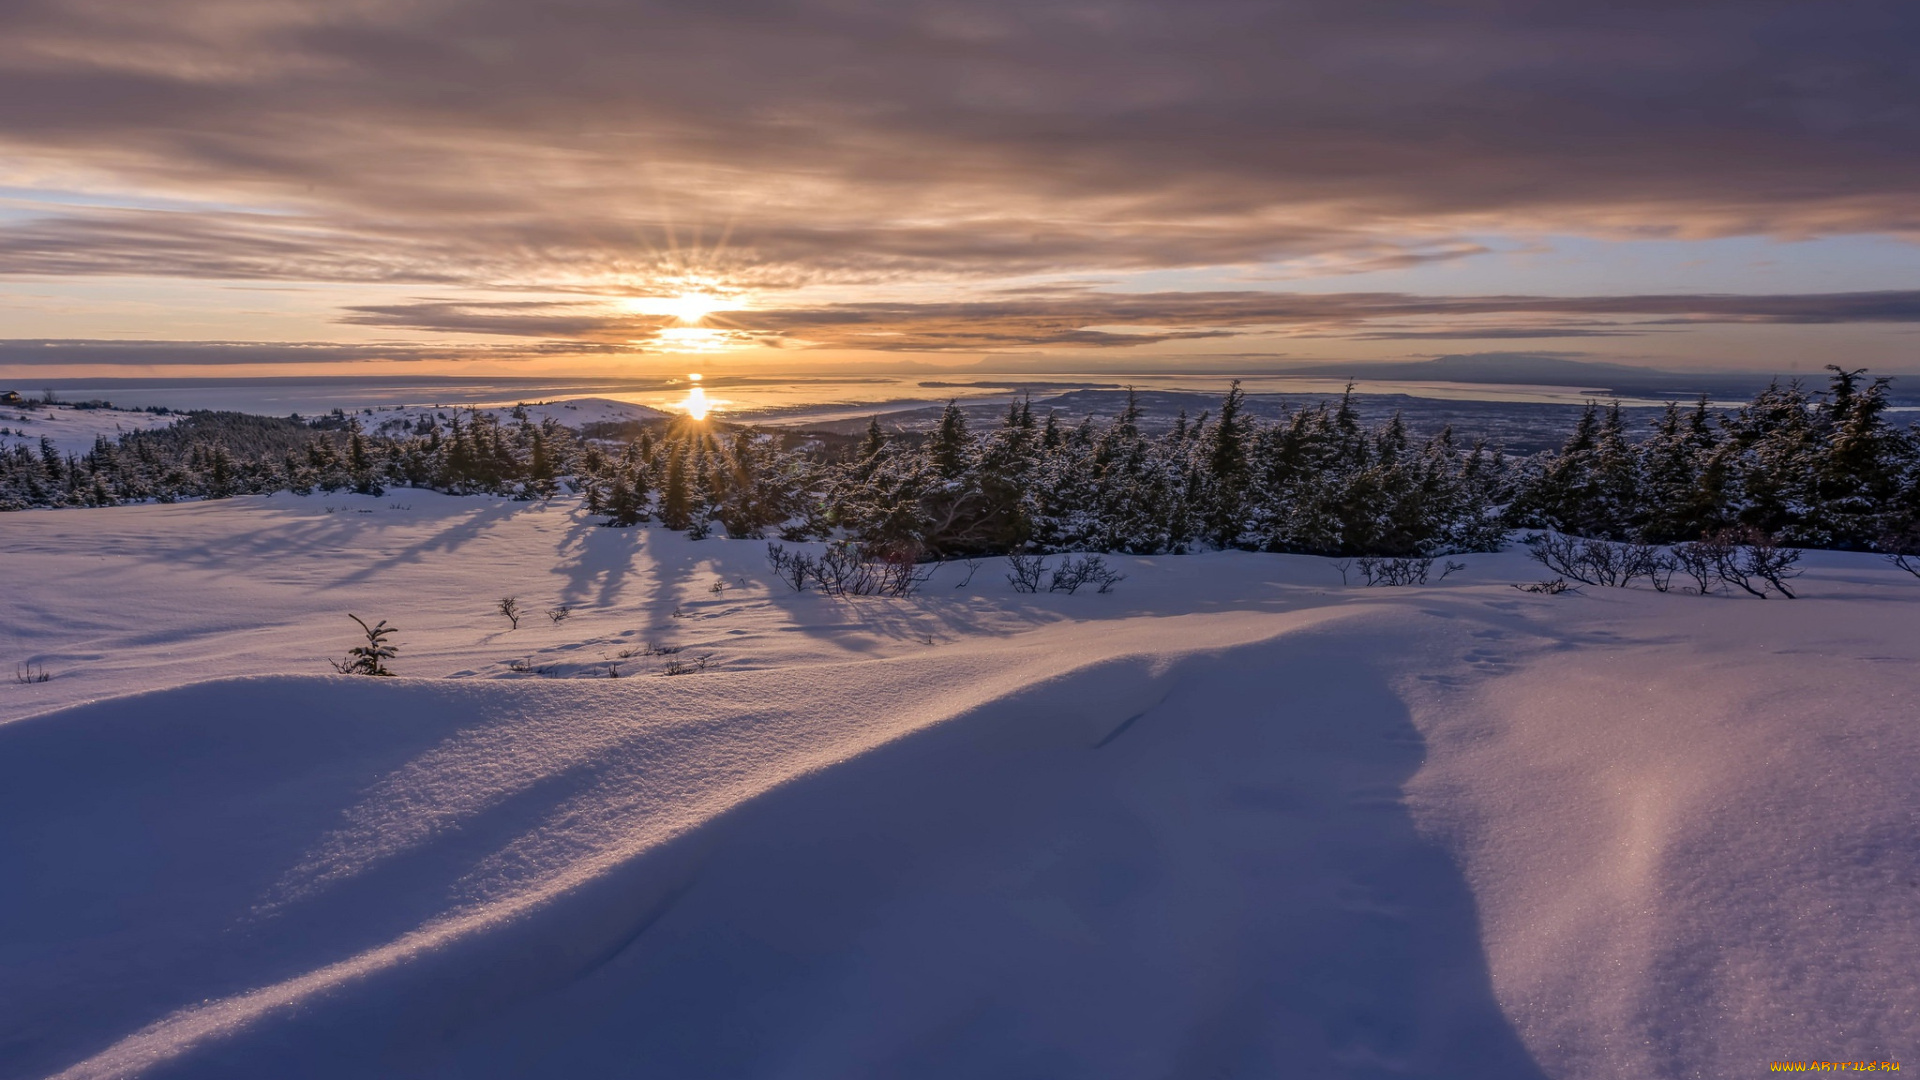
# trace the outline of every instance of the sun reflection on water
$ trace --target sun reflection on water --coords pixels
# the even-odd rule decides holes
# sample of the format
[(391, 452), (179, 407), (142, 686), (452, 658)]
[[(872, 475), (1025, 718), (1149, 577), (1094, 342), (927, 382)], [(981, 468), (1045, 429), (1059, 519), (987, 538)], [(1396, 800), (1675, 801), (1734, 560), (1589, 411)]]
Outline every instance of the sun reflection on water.
[(712, 405), (707, 396), (704, 388), (701, 384), (702, 374), (693, 373), (688, 376), (690, 385), (686, 398), (681, 407), (692, 420), (704, 421), (707, 417)]

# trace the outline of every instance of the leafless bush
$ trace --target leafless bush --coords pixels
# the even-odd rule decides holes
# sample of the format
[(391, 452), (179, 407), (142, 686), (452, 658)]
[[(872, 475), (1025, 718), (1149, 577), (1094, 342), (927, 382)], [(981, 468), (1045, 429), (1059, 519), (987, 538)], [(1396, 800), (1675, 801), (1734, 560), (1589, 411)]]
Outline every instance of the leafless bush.
[(684, 660), (676, 659), (668, 661), (661, 673), (662, 677), (669, 677), (693, 674), (707, 669), (712, 654), (704, 654), (691, 660)]
[(569, 605), (562, 605), (545, 610), (545, 614), (556, 627), (571, 616), (571, 609)]
[(1632, 543), (1620, 547), (1622, 565), (1623, 585), (1629, 585), (1635, 578), (1646, 577), (1655, 590), (1663, 593), (1669, 591), (1672, 579), (1679, 566), (1675, 558), (1657, 545), (1642, 543)]
[(1563, 578), (1557, 578), (1551, 581), (1544, 581), (1527, 584), (1516, 584), (1512, 586), (1516, 589), (1528, 593), (1552, 595), (1557, 595), (1568, 592), (1579, 592), (1579, 586), (1572, 585)]
[(1007, 579), (1017, 593), (1037, 593), (1042, 575), (1048, 567), (1044, 556), (1034, 554), (1012, 553), (1007, 556), (1011, 572)]
[(716, 595), (723, 594), (729, 586), (727, 582), (723, 579), (716, 579), (710, 587), (709, 591)]
[(1676, 567), (1694, 581), (1696, 594), (1703, 596), (1710, 595), (1719, 576), (1719, 567), (1728, 554), (1728, 546), (1713, 538), (1704, 538), (1698, 541), (1674, 545), (1671, 554)]
[(910, 552), (881, 549), (849, 541), (838, 541), (831, 544), (812, 565), (811, 574), (824, 593), (835, 596), (875, 595), (889, 597), (911, 596), (934, 573), (935, 565), (916, 563)]
[(1728, 584), (1758, 598), (1766, 598), (1769, 587), (1789, 599), (1797, 596), (1787, 583), (1804, 572), (1796, 566), (1803, 553), (1800, 549), (1781, 547), (1769, 533), (1750, 527), (1714, 531), (1693, 542), (1674, 546), (1672, 550), (1673, 562), (1693, 580), (1700, 595), (1707, 595), (1715, 582)]
[(1050, 592), (1065, 592), (1071, 595), (1084, 585), (1095, 584), (1099, 593), (1109, 593), (1113, 587), (1126, 576), (1106, 566), (1103, 557), (1096, 555), (1078, 556), (1068, 555), (1051, 573), (1048, 587)]
[(359, 625), (365, 636), (365, 643), (350, 649), (346, 658), (338, 661), (329, 661), (338, 673), (390, 677), (395, 674), (385, 667), (385, 661), (397, 656), (397, 648), (386, 643), (385, 639), (397, 631), (382, 620), (372, 627), (350, 613), (348, 617)]
[(817, 566), (814, 558), (801, 551), (790, 551), (781, 543), (768, 543), (768, 561), (776, 576), (797, 592), (805, 590), (810, 582), (817, 578)]
[[(1738, 535), (1736, 563), (1738, 573), (1749, 579), (1763, 581), (1789, 599), (1797, 598), (1786, 583), (1804, 572), (1796, 566), (1803, 553), (1800, 549), (1780, 546), (1771, 535), (1760, 530), (1748, 528)], [(1757, 595), (1765, 596), (1763, 590)]]
[(953, 587), (957, 589), (967, 587), (980, 567), (984, 564), (984, 560), (973, 558), (963, 560), (967, 570), (966, 576)]
[(1903, 534), (1890, 534), (1882, 538), (1877, 545), (1891, 565), (1920, 579), (1920, 527)]
[(496, 604), (496, 611), (509, 620), (511, 629), (517, 630), (523, 612), (516, 598), (510, 596), (500, 599)]
[(1557, 574), (1586, 584), (1624, 587), (1630, 583), (1626, 553), (1624, 547), (1600, 540), (1593, 540), (1554, 533), (1543, 533), (1527, 537), (1524, 541), (1532, 557)]
[(904, 597), (912, 595), (932, 576), (938, 564), (932, 563), (923, 564), (915, 562), (907, 553), (884, 553), (873, 561), (877, 574), (876, 594), (891, 597)]
[(516, 674), (522, 674), (544, 676), (549, 675), (553, 670), (551, 666), (535, 666), (528, 657), (522, 659), (509, 661), (507, 665), (509, 671)]
[(51, 676), (45, 665), (29, 661), (25, 663), (16, 665), (16, 674), (15, 681), (19, 684), (27, 684), (44, 683), (50, 681)]
[(845, 595), (850, 587), (857, 592), (863, 583), (859, 581), (862, 570), (862, 562), (853, 543), (837, 542), (829, 545), (814, 562), (813, 570), (814, 578), (822, 590), (830, 595)]
[[(1429, 558), (1401, 557), (1387, 558), (1370, 556), (1356, 559), (1353, 565), (1360, 571), (1364, 584), (1368, 586), (1392, 586), (1425, 585), (1435, 559)], [(1450, 563), (1446, 572), (1450, 573), (1459, 568)]]

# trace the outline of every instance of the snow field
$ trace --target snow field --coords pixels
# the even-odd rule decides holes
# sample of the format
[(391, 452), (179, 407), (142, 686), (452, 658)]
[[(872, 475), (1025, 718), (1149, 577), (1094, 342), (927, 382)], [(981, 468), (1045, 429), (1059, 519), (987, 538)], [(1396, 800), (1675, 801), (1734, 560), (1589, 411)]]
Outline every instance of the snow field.
[(69, 406), (39, 406), (31, 408), (0, 405), (0, 451), (23, 446), (38, 454), (42, 437), (49, 439), (62, 454), (82, 455), (93, 449), (97, 439), (103, 436), (111, 442), (124, 433), (170, 426), (178, 417), (115, 409), (76, 409)]
[[(1813, 554), (1803, 601), (1767, 601), (1604, 589), (1544, 598), (1507, 587), (1543, 576), (1523, 555), (1468, 556), (1469, 570), (1423, 589), (1346, 588), (1325, 560), (1237, 553), (1112, 561), (1130, 576), (1110, 595), (1014, 595), (993, 560), (962, 590), (949, 566), (917, 598), (836, 600), (774, 584), (760, 543), (593, 527), (575, 507), (396, 493), (11, 514), (0, 520), (9, 595), (0, 655), (46, 662), (54, 679), (1, 692), (0, 879), (31, 884), (0, 891), (0, 1076), (1279, 1076), (1720, 1077), (1758, 1072), (1782, 1056), (1897, 1060), (1914, 1035), (1920, 948), (1918, 582), (1865, 556)], [(323, 675), (355, 638), (345, 610), (401, 626), (397, 681)], [(708, 671), (657, 678), (671, 656), (711, 654)], [(516, 632), (490, 608), (511, 592), (530, 610)]]

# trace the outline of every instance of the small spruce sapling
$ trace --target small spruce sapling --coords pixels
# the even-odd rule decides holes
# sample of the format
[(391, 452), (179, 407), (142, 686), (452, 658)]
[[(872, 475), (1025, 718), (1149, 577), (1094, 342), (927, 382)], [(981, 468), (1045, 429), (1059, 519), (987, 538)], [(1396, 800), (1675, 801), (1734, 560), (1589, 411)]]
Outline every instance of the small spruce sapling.
[(395, 646), (387, 644), (385, 639), (396, 632), (395, 628), (389, 627), (384, 619), (372, 627), (358, 617), (350, 613), (349, 617), (361, 627), (366, 639), (364, 644), (350, 649), (345, 660), (330, 661), (338, 673), (385, 677), (391, 677), (395, 674), (385, 666), (385, 661), (395, 658), (397, 651)]

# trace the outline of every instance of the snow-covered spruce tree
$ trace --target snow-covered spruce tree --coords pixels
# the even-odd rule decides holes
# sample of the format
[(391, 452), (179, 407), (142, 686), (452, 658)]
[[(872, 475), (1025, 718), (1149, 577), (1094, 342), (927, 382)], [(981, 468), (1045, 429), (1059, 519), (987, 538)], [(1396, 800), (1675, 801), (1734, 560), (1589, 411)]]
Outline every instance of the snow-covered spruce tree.
[(387, 643), (385, 639), (397, 632), (382, 619), (378, 624), (371, 626), (357, 616), (349, 614), (349, 618), (359, 625), (365, 637), (364, 643), (349, 650), (345, 660), (330, 662), (339, 673), (384, 677), (391, 677), (395, 674), (385, 666), (385, 662), (397, 656), (397, 648)]

